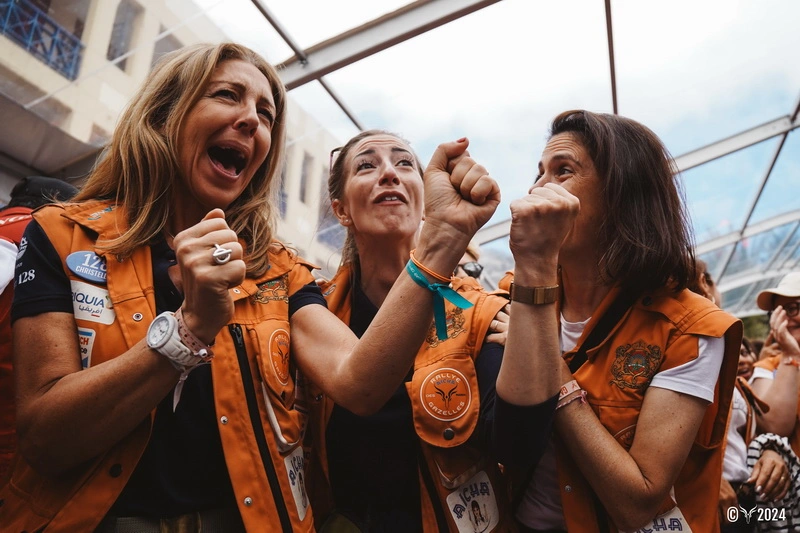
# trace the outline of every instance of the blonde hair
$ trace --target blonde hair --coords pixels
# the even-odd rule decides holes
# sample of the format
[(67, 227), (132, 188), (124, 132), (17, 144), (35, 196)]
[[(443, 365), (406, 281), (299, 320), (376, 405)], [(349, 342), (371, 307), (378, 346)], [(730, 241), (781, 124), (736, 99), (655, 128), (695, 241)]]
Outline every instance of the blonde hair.
[(272, 132), (272, 144), (265, 160), (243, 192), (226, 210), (226, 222), (246, 244), (245, 260), (249, 277), (259, 276), (268, 269), (268, 250), (273, 238), (276, 198), (284, 152), (286, 97), (285, 89), (275, 69), (261, 56), (249, 48), (233, 43), (191, 45), (163, 56), (130, 102), (120, 119), (111, 140), (80, 193), (74, 198), (76, 202), (98, 199), (114, 200), (124, 211), (129, 229), (117, 238), (98, 243), (98, 248), (123, 257), (130, 256), (136, 248), (149, 243), (164, 229), (177, 194), (175, 183), (182, 172), (178, 163), (178, 138), (188, 113), (200, 98), (217, 65), (230, 60), (243, 60), (255, 66), (267, 79), (271, 87), (276, 109)]

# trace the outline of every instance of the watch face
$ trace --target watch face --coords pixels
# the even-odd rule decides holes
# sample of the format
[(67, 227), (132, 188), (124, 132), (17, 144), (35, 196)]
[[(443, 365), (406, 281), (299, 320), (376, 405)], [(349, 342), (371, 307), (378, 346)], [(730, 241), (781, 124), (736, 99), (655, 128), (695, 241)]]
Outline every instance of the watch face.
[(168, 318), (163, 316), (158, 316), (152, 323), (148, 331), (147, 338), (148, 344), (151, 346), (157, 346), (163, 343), (164, 340), (169, 336), (171, 327)]

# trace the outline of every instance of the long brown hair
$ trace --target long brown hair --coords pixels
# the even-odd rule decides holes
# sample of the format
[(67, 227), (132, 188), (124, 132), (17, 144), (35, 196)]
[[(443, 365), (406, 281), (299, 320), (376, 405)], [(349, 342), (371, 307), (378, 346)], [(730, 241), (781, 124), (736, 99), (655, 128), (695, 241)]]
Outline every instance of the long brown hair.
[(599, 231), (601, 249), (605, 250), (600, 259), (600, 273), (604, 281), (620, 283), (623, 287), (645, 291), (668, 285), (679, 291), (695, 279), (695, 260), (689, 219), (674, 162), (662, 142), (649, 128), (628, 118), (607, 114), (598, 114), (582, 110), (563, 112), (552, 121), (551, 137), (564, 133), (572, 134), (584, 145), (594, 164), (602, 184), (602, 202), (605, 215)]
[[(353, 137), (342, 147), (334, 149), (330, 154), (335, 158), (330, 166), (330, 173), (328, 181), (328, 191), (331, 202), (335, 200), (342, 201), (348, 176), (345, 162), (351, 150), (363, 139), (374, 136), (383, 135), (394, 137), (408, 146), (415, 160), (421, 176), (424, 172), (424, 168), (418, 156), (410, 147), (410, 143), (402, 137), (394, 133), (378, 129), (364, 130)], [(357, 249), (352, 229), (348, 226), (342, 253), (341, 264), (352, 264), (355, 268), (359, 265)]]
[(137, 248), (148, 243), (165, 228), (176, 193), (175, 183), (181, 173), (177, 155), (177, 142), (187, 114), (199, 99), (216, 67), (224, 61), (243, 60), (255, 66), (269, 80), (276, 109), (275, 119), (272, 129), (272, 143), (266, 159), (244, 191), (226, 210), (226, 221), (246, 244), (247, 275), (253, 277), (263, 274), (268, 266), (267, 250), (272, 241), (276, 196), (284, 153), (286, 96), (285, 89), (275, 69), (258, 54), (247, 47), (232, 43), (189, 45), (163, 56), (132, 99), (121, 117), (110, 142), (75, 201), (84, 201), (99, 198), (115, 200), (124, 210), (129, 229), (117, 238), (97, 244), (99, 248), (124, 257), (130, 255)]

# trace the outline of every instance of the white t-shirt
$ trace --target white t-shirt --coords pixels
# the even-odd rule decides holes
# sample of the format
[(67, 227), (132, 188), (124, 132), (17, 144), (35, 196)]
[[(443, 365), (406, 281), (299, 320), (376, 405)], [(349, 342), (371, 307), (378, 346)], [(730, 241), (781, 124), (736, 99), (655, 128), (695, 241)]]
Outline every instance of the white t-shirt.
[[(552, 437), (516, 512), (516, 518), (523, 524), (534, 529), (566, 529), (560, 497), (554, 444)], [(724, 355), (724, 338), (719, 338), (700, 336), (698, 340), (698, 358), (674, 368), (662, 371), (655, 375), (651, 381), (650, 386), (676, 391), (703, 399), (711, 403), (714, 397), (714, 391)], [(561, 316), (561, 346), (562, 352), (573, 350), (590, 319), (575, 323), (567, 321)]]
[(723, 478), (730, 482), (744, 482), (749, 476), (749, 472), (746, 466), (747, 456), (747, 447), (742, 433), (746, 428), (747, 415), (749, 407), (744, 397), (736, 387), (733, 393), (732, 405), (727, 437), (727, 441), (723, 463)]

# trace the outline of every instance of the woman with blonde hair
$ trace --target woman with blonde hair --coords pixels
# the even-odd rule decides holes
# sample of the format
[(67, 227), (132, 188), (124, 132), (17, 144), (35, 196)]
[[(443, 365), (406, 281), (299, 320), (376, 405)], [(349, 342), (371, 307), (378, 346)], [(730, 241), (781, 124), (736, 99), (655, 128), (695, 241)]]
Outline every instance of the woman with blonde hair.
[[(19, 454), (10, 481), (0, 494), (0, 524), (14, 531), (169, 531), (220, 532), (315, 529), (305, 490), (302, 441), (305, 413), (301, 371), (339, 402), (364, 415), (376, 410), (402, 380), (429, 325), (433, 290), (429, 278), (400, 277), (375, 325), (359, 340), (328, 310), (311, 274), (311, 266), (273, 238), (274, 193), (279, 181), (286, 117), (286, 92), (274, 68), (253, 51), (234, 43), (189, 46), (167, 55), (156, 66), (123, 115), (107, 150), (74, 203), (38, 210), (26, 232), (27, 248), (20, 253), (13, 313), (18, 416)], [(497, 185), (486, 175), (465, 184), (459, 143), (445, 143), (438, 148), (426, 175), (426, 210), (436, 232), (422, 230), (416, 258), (433, 271), (453, 270), (473, 233), (494, 213)], [(403, 322), (402, 331), (385, 326)]]

